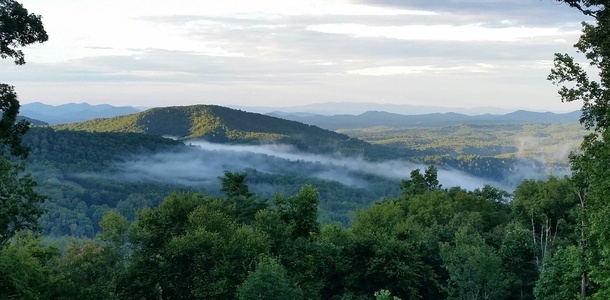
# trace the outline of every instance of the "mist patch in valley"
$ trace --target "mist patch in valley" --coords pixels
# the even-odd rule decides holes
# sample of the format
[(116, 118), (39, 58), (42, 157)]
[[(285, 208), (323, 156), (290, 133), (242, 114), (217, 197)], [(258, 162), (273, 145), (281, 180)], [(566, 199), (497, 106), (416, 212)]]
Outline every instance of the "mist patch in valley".
[[(271, 144), (267, 145), (229, 145), (190, 140), (186, 150), (158, 153), (151, 155), (132, 156), (114, 164), (115, 173), (113, 177), (131, 181), (147, 181), (178, 184), (187, 186), (219, 189), (219, 177), (223, 176), (225, 171), (236, 172), (249, 172), (253, 170), (268, 174), (296, 176), (313, 179), (337, 182), (346, 186), (362, 189), (366, 189), (376, 182), (383, 181), (399, 186), (400, 180), (409, 178), (411, 171), (415, 169), (424, 170), (427, 166), (404, 161), (394, 160), (375, 162), (368, 161), (361, 157), (347, 157), (339, 155), (322, 155), (303, 153), (288, 145)], [(443, 187), (459, 186), (471, 190), (489, 184), (501, 188), (507, 188), (501, 184), (473, 176), (461, 171), (449, 169), (439, 169), (438, 178)]]

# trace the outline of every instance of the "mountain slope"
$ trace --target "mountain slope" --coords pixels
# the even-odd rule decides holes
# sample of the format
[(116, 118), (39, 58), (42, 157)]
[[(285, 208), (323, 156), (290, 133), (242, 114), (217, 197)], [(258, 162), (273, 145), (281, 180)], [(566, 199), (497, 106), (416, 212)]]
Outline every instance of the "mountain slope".
[(291, 144), (301, 150), (320, 152), (340, 151), (344, 152), (357, 151), (370, 146), (368, 143), (348, 136), (313, 126), (269, 116), (241, 111), (214, 105), (194, 105), (192, 106), (176, 106), (150, 109), (146, 111), (134, 114), (105, 119), (96, 119), (88, 121), (54, 126), (54, 128), (95, 132), (132, 132), (175, 137), (183, 139), (190, 139), (201, 138), (212, 142), (223, 143), (268, 143), (273, 142)]
[(24, 120), (28, 122), (32, 125), (41, 126), (49, 125), (48, 123), (37, 119), (35, 119), (20, 115), (17, 118), (18, 121)]
[(32, 149), (28, 159), (28, 168), (40, 171), (48, 175), (52, 175), (54, 169), (60, 169), (64, 172), (97, 172), (105, 170), (113, 162), (129, 156), (144, 153), (148, 154), (179, 149), (187, 148), (182, 142), (151, 135), (132, 133), (114, 133), (110, 132), (94, 133), (75, 131), (62, 131), (47, 127), (33, 127), (23, 138), (23, 143)]

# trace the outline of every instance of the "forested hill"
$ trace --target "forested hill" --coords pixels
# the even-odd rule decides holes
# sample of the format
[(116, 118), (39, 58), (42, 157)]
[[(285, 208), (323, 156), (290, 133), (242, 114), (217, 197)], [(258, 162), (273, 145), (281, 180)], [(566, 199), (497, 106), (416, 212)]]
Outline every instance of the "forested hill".
[(200, 138), (217, 143), (251, 143), (255, 144), (273, 142), (291, 144), (301, 150), (316, 152), (340, 151), (349, 153), (359, 151), (371, 145), (366, 142), (314, 126), (255, 113), (251, 113), (219, 106), (209, 105), (195, 105), (193, 106), (175, 106), (149, 109), (143, 112), (129, 115), (53, 126), (57, 129), (63, 129), (94, 132), (126, 132), (143, 133), (162, 136), (171, 136), (183, 139), (191, 139)]

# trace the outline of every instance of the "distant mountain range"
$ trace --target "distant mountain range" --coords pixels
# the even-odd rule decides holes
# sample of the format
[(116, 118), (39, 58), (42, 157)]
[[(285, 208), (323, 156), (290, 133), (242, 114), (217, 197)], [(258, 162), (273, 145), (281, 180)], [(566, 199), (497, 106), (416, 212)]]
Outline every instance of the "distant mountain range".
[(404, 115), (392, 113), (376, 111), (370, 111), (359, 115), (341, 115), (329, 116), (306, 114), (294, 114), (279, 112), (268, 113), (268, 115), (282, 118), (316, 126), (330, 130), (361, 128), (380, 126), (405, 127), (424, 126), (441, 126), (452, 125), (461, 123), (478, 124), (523, 122), (536, 123), (563, 122), (577, 122), (580, 116), (580, 111), (562, 114), (557, 114), (548, 112), (544, 113), (525, 111), (517, 111), (502, 115), (497, 115), (487, 114), (471, 116), (457, 113), (437, 113), (418, 115)]
[(365, 102), (327, 102), (325, 103), (320, 103), (304, 105), (285, 107), (244, 106), (229, 106), (233, 108), (265, 114), (273, 112), (279, 112), (305, 114), (324, 115), (328, 116), (335, 115), (358, 115), (370, 111), (379, 111), (388, 112), (405, 115), (415, 115), (437, 113), (447, 113), (451, 112), (468, 115), (495, 114), (506, 114), (515, 110), (491, 107), (462, 108), (458, 107), (425, 106), (402, 104), (385, 104)]
[[(567, 113), (535, 112), (522, 110), (511, 112), (505, 109), (480, 107), (468, 109), (441, 107), (367, 103), (334, 103), (330, 102), (315, 104), (280, 108), (276, 107), (245, 107), (231, 106), (235, 109), (257, 113), (263, 113), (271, 116), (317, 126), (330, 130), (371, 127), (376, 126), (428, 126), (449, 125), (459, 123), (529, 122), (564, 122), (577, 121), (580, 115), (579, 111)], [(25, 118), (30, 118), (33, 124), (37, 125), (52, 124), (62, 124), (85, 121), (100, 118), (109, 118), (142, 112), (147, 108), (127, 106), (118, 107), (106, 104), (98, 105), (92, 105), (85, 103), (72, 103), (55, 106), (37, 102), (22, 105), (20, 115)], [(331, 112), (341, 112), (340, 114)]]
[(91, 105), (87, 103), (72, 103), (55, 106), (37, 102), (34, 103), (21, 104), (20, 115), (25, 117), (34, 119), (51, 124), (58, 124), (76, 122), (94, 119), (97, 118), (105, 118), (136, 113), (141, 111), (140, 109), (129, 106), (116, 107), (108, 104), (96, 105)]

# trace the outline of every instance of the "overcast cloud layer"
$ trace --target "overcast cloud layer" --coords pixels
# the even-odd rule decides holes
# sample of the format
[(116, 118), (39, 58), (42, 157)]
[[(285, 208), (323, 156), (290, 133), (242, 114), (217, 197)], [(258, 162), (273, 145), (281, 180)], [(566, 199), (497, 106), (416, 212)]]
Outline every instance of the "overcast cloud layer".
[(253, 106), (286, 106), (333, 101), (370, 102), (458, 107), (492, 106), (516, 109), (567, 111), (580, 106), (560, 103), (555, 88), (546, 80), (554, 52), (573, 52), (571, 45), (577, 41), (583, 17), (575, 11), (552, 0), (444, 0), (440, 1), (368, 0), (351, 1), (329, 0), (252, 1), (248, 0), (203, 1), (117, 0), (22, 0), (23, 5), (34, 13), (41, 14), (50, 38), (49, 42), (26, 48), (26, 66), (14, 66), (11, 59), (1, 61), (0, 76), (3, 82), (14, 84), (23, 103), (39, 101), (54, 104), (73, 102), (106, 103), (117, 105), (150, 106), (209, 104)]

